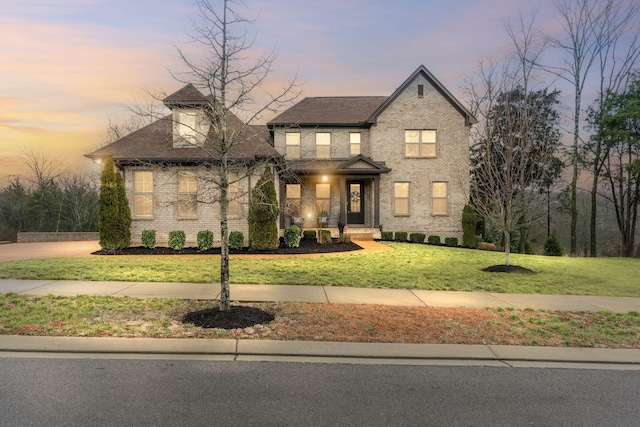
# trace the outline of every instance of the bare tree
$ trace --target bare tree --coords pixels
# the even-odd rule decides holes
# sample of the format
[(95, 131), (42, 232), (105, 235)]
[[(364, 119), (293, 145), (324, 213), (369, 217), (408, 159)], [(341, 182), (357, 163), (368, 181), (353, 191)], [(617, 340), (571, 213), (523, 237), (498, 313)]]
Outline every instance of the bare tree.
[(199, 148), (206, 151), (209, 158), (214, 159), (209, 168), (213, 173), (199, 174), (198, 178), (208, 183), (213, 189), (207, 202), (215, 201), (220, 204), (221, 275), (220, 310), (230, 311), (228, 219), (229, 203), (238, 194), (233, 194), (233, 187), (255, 172), (255, 159), (239, 163), (233, 153), (243, 145), (251, 144), (263, 137), (262, 130), (254, 129), (253, 125), (267, 114), (298, 97), (296, 79), (291, 80), (276, 94), (265, 92), (265, 87), (278, 53), (274, 50), (257, 57), (252, 56), (254, 39), (249, 32), (251, 23), (237, 12), (241, 5), (231, 0), (221, 0), (218, 4), (208, 0), (198, 0), (197, 5), (198, 14), (192, 23), (189, 52), (182, 48), (176, 48), (185, 69), (181, 72), (173, 72), (174, 77), (179, 81), (192, 84), (206, 95), (207, 102), (203, 110), (206, 126), (199, 126), (187, 121), (181, 121), (175, 125), (187, 127), (196, 136), (193, 143)]
[(577, 255), (577, 240), (576, 236), (578, 211), (577, 204), (577, 189), (580, 166), (579, 161), (580, 149), (583, 142), (580, 135), (582, 112), (582, 100), (584, 88), (593, 65), (597, 60), (600, 53), (602, 40), (599, 34), (602, 29), (607, 27), (603, 24), (614, 5), (616, 0), (554, 0), (563, 32), (561, 36), (549, 36), (552, 45), (565, 55), (563, 64), (559, 66), (543, 66), (544, 69), (564, 80), (572, 86), (574, 90), (573, 114), (572, 121), (573, 126), (572, 133), (573, 141), (569, 151), (569, 158), (572, 170), (572, 176), (570, 186), (570, 213), (571, 217), (570, 234), (570, 255)]
[(56, 188), (56, 180), (65, 173), (65, 169), (59, 156), (49, 155), (43, 151), (37, 149), (32, 146), (26, 146), (22, 149), (25, 165), (32, 171), (32, 176), (29, 180), (34, 188), (39, 193), (39, 216), (37, 230), (41, 232), (44, 224), (45, 215), (48, 207), (46, 202), (48, 193), (52, 190)]

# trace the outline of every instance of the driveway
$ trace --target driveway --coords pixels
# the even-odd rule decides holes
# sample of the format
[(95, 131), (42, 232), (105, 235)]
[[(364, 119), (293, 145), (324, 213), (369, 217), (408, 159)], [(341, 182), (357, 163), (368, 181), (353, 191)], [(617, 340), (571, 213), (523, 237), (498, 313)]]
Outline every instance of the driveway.
[(90, 256), (93, 251), (101, 250), (98, 241), (67, 241), (63, 242), (48, 242), (26, 243), (18, 243), (4, 244), (0, 245), (0, 261), (52, 258), (65, 257), (75, 257)]

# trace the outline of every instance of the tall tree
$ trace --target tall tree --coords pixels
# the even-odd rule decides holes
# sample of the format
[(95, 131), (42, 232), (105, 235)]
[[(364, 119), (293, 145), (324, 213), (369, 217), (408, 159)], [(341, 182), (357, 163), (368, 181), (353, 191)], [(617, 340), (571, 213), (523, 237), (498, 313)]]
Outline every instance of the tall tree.
[(621, 234), (621, 252), (623, 256), (633, 256), (638, 206), (640, 202), (640, 79), (633, 81), (627, 90), (619, 93), (609, 92), (605, 95), (601, 110), (594, 115), (594, 125), (598, 129), (597, 136), (602, 142), (608, 155), (603, 165), (604, 176), (608, 183), (610, 191), (609, 200), (613, 203), (616, 215), (617, 224)]
[(115, 170), (115, 164), (110, 156), (104, 160), (103, 171), (101, 177), (101, 182), (98, 213), (99, 243), (102, 248), (108, 251), (114, 251), (121, 249), (130, 245), (130, 233), (131, 215), (130, 210), (126, 196), (123, 179), (119, 172)]
[(255, 165), (248, 162), (242, 164), (234, 163), (232, 153), (238, 146), (255, 143), (255, 139), (261, 137), (261, 132), (250, 127), (267, 114), (298, 97), (295, 78), (277, 92), (266, 92), (266, 86), (278, 53), (273, 50), (257, 56), (253, 54), (253, 39), (250, 35), (250, 21), (242, 17), (238, 11), (242, 3), (229, 0), (212, 1), (198, 0), (197, 4), (197, 17), (193, 19), (189, 51), (178, 48), (178, 53), (185, 67), (183, 72), (172, 73), (175, 78), (184, 83), (191, 83), (206, 94), (210, 104), (204, 110), (207, 132), (202, 132), (199, 127), (189, 123), (178, 123), (198, 134), (198, 148), (206, 150), (209, 157), (216, 160), (209, 169), (215, 171), (214, 175), (197, 176), (203, 181), (215, 187), (217, 191), (216, 202), (220, 204), (221, 272), (220, 310), (230, 311), (228, 221), (229, 203), (234, 197), (230, 189), (239, 182), (255, 173)]

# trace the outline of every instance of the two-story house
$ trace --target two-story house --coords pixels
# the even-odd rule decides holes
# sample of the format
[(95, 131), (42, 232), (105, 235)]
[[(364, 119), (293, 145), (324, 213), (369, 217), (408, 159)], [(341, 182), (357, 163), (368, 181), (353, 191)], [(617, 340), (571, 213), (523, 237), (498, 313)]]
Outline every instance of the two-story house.
[(305, 228), (328, 219), (328, 227), (336, 227), (340, 221), (352, 232), (368, 229), (375, 231), (381, 226), (388, 231), (420, 232), (447, 237), (462, 237), (461, 220), (462, 210), (469, 197), (469, 129), (477, 120), (424, 66), (419, 66), (391, 96), (335, 97), (307, 97), (269, 122), (275, 149), (284, 155), (291, 172), (282, 179), (280, 192), (285, 208), (281, 226), (285, 226), (288, 221), (302, 221)]
[[(350, 233), (371, 232), (377, 235), (380, 226), (389, 231), (421, 232), (446, 237), (461, 237), (461, 217), (463, 206), (468, 200), (469, 178), (469, 131), (476, 118), (423, 66), (419, 66), (391, 96), (333, 97), (306, 98), (277, 116), (265, 126), (247, 126), (229, 112), (227, 122), (239, 138), (228, 155), (231, 164), (230, 181), (229, 231), (242, 231), (247, 235), (247, 215), (250, 190), (257, 181), (265, 163), (273, 165), (281, 206), (280, 229), (292, 223), (299, 223), (305, 228), (316, 228), (320, 222), (337, 233), (338, 223), (346, 224)], [(123, 175), (132, 214), (132, 243), (139, 243), (143, 229), (156, 229), (159, 243), (172, 230), (184, 230), (189, 242), (195, 242), (197, 231), (210, 229), (219, 242), (220, 209), (216, 197), (216, 165), (220, 157), (216, 148), (217, 136), (210, 123), (213, 101), (190, 84), (163, 100), (171, 114), (86, 156), (96, 161), (110, 154)]]

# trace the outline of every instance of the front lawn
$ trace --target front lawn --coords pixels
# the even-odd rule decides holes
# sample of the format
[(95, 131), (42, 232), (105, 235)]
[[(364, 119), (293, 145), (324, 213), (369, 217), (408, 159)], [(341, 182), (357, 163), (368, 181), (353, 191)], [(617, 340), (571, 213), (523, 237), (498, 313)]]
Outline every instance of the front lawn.
[[(621, 296), (640, 297), (640, 260), (623, 258), (582, 258), (512, 255), (512, 263), (536, 271), (537, 275), (522, 275), (482, 272), (483, 268), (505, 262), (503, 253), (413, 244), (388, 243), (394, 251), (366, 254), (350, 253), (317, 257), (240, 257), (231, 259), (231, 282), (239, 284), (285, 284), (471, 291), (478, 290), (513, 293), (568, 294)], [(97, 256), (82, 258), (67, 258), (21, 261), (0, 262), (0, 279), (28, 279), (105, 281), (218, 282), (220, 268), (218, 256)]]

